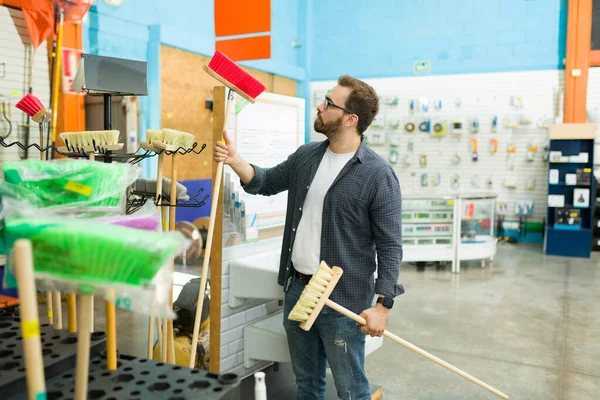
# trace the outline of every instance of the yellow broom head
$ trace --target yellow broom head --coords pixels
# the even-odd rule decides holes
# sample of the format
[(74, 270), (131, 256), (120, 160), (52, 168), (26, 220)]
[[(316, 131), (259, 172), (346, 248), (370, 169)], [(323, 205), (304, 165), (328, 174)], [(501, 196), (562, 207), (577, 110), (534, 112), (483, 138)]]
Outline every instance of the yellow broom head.
[(334, 271), (323, 261), (322, 261), (317, 272), (313, 275), (311, 279), (304, 289), (299, 299), (287, 318), (290, 320), (301, 322), (306, 322), (314, 311), (329, 285), (334, 275)]

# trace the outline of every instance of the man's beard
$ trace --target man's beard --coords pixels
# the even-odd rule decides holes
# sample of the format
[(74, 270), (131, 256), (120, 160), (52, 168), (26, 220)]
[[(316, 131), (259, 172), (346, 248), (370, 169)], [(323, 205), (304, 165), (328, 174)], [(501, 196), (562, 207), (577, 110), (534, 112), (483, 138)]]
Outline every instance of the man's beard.
[(337, 120), (332, 122), (326, 123), (318, 117), (315, 119), (314, 126), (315, 131), (324, 134), (327, 138), (331, 139), (336, 136), (339, 132), (343, 121), (343, 116)]

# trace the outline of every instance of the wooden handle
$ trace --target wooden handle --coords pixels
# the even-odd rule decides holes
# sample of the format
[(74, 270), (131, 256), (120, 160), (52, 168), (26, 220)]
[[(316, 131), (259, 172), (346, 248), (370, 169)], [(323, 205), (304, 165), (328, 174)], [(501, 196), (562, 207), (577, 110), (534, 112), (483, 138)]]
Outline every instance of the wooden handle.
[[(160, 153), (158, 156), (157, 169), (157, 173), (155, 195), (155, 202), (157, 205), (157, 211), (160, 219), (162, 230), (164, 230), (164, 225), (162, 219), (162, 208), (160, 205), (162, 201), (163, 167), (164, 163), (164, 153)], [(153, 316), (150, 316), (148, 325), (149, 325), (148, 337), (147, 358), (152, 361), (153, 358), (154, 332), (155, 320)], [(162, 334), (160, 322), (156, 325), (158, 326), (159, 340), (159, 348), (161, 348), (162, 342)]]
[(105, 302), (106, 316), (106, 321), (107, 339), (106, 343), (107, 361), (107, 370), (113, 371), (117, 369), (117, 349), (116, 326), (116, 307), (114, 303), (107, 301)]
[(161, 356), (161, 362), (166, 362), (167, 360), (168, 349), (167, 348), (168, 327), (167, 320), (163, 318), (162, 323), (162, 335)]
[(73, 293), (67, 293), (67, 301), (68, 309), (67, 307), (68, 315), (68, 330), (71, 334), (77, 332), (77, 323), (76, 300), (76, 295)]
[(33, 269), (33, 260), (31, 243), (27, 240), (21, 240), (15, 241), (14, 248), (14, 257), (16, 266), (15, 271), (18, 284), (18, 290), (20, 309), (22, 339), (22, 343), (25, 359), (26, 377), (28, 393), (28, 399), (33, 400), (39, 398), (46, 398), (46, 393), (43, 358), (38, 315), (36, 287)]
[(51, 290), (46, 292), (47, 312), (48, 324), (53, 326), (53, 307), (52, 294)]
[[(170, 196), (169, 219), (169, 231), (176, 231), (176, 214), (177, 192), (177, 164), (178, 158), (177, 153), (173, 153), (171, 160), (171, 179)], [(175, 364), (174, 340), (174, 334), (173, 319), (167, 320), (168, 330), (167, 345), (168, 353), (167, 362), (170, 363)], [(169, 302), (171, 311), (173, 307), (173, 284), (171, 284), (169, 296)], [(172, 272), (174, 273), (174, 262), (171, 263)]]
[[(467, 373), (459, 369), (435, 356), (420, 348), (401, 338), (386, 330), (384, 332), (384, 336), (435, 363), (451, 371), (485, 389), (503, 399), (508, 400), (509, 398), (507, 395)], [(362, 325), (366, 325), (366, 320), (353, 312), (328, 299), (324, 302), (327, 306), (357, 322)]]
[(91, 333), (89, 330), (91, 325), (90, 320), (91, 317), (90, 312), (92, 305), (91, 300), (92, 296), (87, 294), (83, 295), (80, 295), (80, 302), (79, 300), (80, 309), (79, 328), (77, 340), (76, 370), (75, 381), (75, 400), (86, 400), (88, 392), (88, 383), (90, 352)]
[[(162, 204), (162, 194), (163, 176), (164, 154), (163, 152), (158, 155), (157, 172), (156, 188), (155, 199), (157, 204)], [(160, 215), (161, 206), (157, 206), (157, 210), (158, 210)], [(160, 200), (159, 198), (160, 195)]]
[(53, 324), (55, 329), (59, 330), (63, 329), (62, 316), (62, 306), (61, 291), (53, 291), (52, 297), (53, 305), (53, 312), (54, 322)]
[(153, 355), (154, 333), (154, 317), (150, 316), (149, 318), (148, 325), (148, 334), (147, 353), (147, 357), (148, 361), (153, 359)]
[[(211, 206), (209, 225), (207, 235), (207, 240), (204, 255), (201, 280), (198, 295), (194, 326), (192, 340), (191, 357), (190, 355), (189, 367), (194, 368), (199, 333), (204, 302), (206, 284), (209, 267), (216, 216), (220, 193), (223, 173), (223, 162), (219, 162), (217, 166)], [(222, 131), (226, 131), (228, 127), (229, 117), (234, 100), (233, 91), (230, 89), (227, 101), (224, 122)]]

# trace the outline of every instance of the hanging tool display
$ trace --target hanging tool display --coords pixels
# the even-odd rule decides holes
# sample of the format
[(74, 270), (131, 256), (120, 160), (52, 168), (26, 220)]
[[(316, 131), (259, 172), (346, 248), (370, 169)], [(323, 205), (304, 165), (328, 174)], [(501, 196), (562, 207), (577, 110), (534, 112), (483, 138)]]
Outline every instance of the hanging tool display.
[(451, 160), (452, 162), (452, 164), (457, 165), (461, 163), (462, 158), (458, 153), (454, 153)]
[(415, 103), (416, 103), (414, 99), (410, 99), (409, 102), (409, 115), (413, 115), (415, 111)]
[(497, 152), (498, 148), (498, 140), (494, 138), (490, 138), (489, 141), (489, 149), (490, 153), (494, 154)]
[(421, 187), (427, 187), (429, 182), (428, 178), (428, 174), (427, 173), (423, 173), (422, 175), (421, 173), (420, 181)]
[(404, 125), (404, 130), (408, 133), (416, 133), (415, 130), (415, 125), (413, 122), (409, 122)]
[(507, 149), (507, 167), (510, 171), (514, 169), (514, 161), (516, 150), (516, 145), (512, 142), (508, 144)]
[(428, 119), (425, 120), (419, 124), (419, 129), (421, 132), (429, 134), (431, 129), (431, 121)]
[(455, 189), (459, 189), (460, 187), (460, 175), (456, 174), (455, 174), (452, 179), (451, 182), (451, 188)]
[(479, 124), (479, 119), (476, 117), (475, 117), (472, 122), (472, 126), (471, 133), (474, 134), (478, 134), (479, 132), (480, 125)]
[(528, 162), (532, 162), (535, 161), (536, 154), (538, 153), (538, 146), (532, 144), (528, 144), (527, 160)]
[(471, 157), (473, 162), (477, 162), (478, 160), (478, 140), (475, 138), (470, 138), (469, 141), (469, 146), (471, 154)]
[(489, 176), (491, 177), (488, 177), (487, 182), (487, 187), (488, 189), (492, 189), (493, 187), (493, 177)]
[(491, 131), (492, 133), (496, 133), (497, 131), (498, 116), (494, 115), (492, 120)]
[(473, 188), (477, 189), (481, 188), (480, 179), (479, 175), (473, 175), (471, 179), (471, 184)]
[(396, 164), (397, 163), (399, 154), (396, 148), (398, 146), (392, 145), (390, 149), (389, 155), (388, 158), (388, 162), (392, 164)]
[(452, 133), (453, 135), (457, 136), (461, 136), (464, 132), (463, 124), (462, 120), (455, 120), (453, 124)]
[(439, 186), (441, 181), (441, 177), (440, 173), (433, 173), (431, 177), (431, 185), (435, 187)]
[(421, 154), (420, 157), (420, 165), (424, 167), (425, 166), (427, 166), (427, 155), (423, 154)]
[(446, 135), (447, 129), (446, 122), (436, 122), (433, 127), (433, 131), (432, 135), (438, 137), (442, 137)]

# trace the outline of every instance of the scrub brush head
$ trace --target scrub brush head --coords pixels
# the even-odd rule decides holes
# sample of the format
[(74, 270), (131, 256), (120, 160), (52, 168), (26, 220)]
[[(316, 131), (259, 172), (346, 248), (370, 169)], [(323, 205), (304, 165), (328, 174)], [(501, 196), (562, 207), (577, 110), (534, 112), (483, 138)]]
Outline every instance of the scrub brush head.
[(317, 272), (312, 277), (304, 289), (296, 304), (289, 314), (288, 319), (291, 320), (301, 322), (301, 327), (305, 330), (309, 330), (328, 299), (343, 272), (341, 268), (337, 267), (330, 268), (324, 261), (322, 261)]

